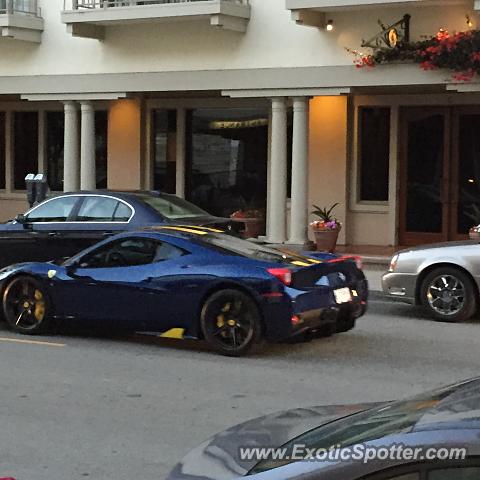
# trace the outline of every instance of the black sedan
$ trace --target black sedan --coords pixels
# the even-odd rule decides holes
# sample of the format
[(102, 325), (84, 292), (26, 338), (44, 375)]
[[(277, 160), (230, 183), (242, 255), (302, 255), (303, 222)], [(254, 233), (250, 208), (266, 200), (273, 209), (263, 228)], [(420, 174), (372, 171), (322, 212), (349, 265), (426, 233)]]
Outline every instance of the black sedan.
[(242, 225), (232, 220), (213, 216), (193, 204), (174, 195), (157, 192), (130, 192), (96, 191), (94, 192), (73, 192), (50, 198), (35, 206), (24, 215), (18, 215), (15, 220), (0, 225), (0, 267), (20, 262), (57, 260), (70, 257), (82, 250), (113, 234), (145, 227), (166, 224), (176, 224), (219, 227), (224, 230), (238, 233)]
[(188, 454), (172, 471), (167, 480), (239, 480), (245, 478), (252, 480), (477, 480), (480, 476), (480, 377), (401, 401), (377, 404), (338, 405), (302, 408), (267, 415), (230, 428), (208, 440)]

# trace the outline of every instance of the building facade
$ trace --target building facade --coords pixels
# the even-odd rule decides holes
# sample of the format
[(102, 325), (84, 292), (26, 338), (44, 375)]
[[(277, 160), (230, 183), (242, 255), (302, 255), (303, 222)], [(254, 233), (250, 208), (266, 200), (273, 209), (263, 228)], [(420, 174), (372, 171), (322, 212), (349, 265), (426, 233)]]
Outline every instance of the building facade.
[(480, 19), (480, 1), (471, 0), (0, 0), (0, 76), (0, 220), (4, 221), (25, 210), (24, 176), (28, 173), (45, 172), (52, 191), (105, 188), (116, 189), (159, 189), (181, 195), (216, 214), (227, 216), (239, 208), (266, 209), (267, 241), (301, 243), (307, 239), (312, 204), (323, 206), (339, 202), (336, 212), (343, 225), (339, 243), (354, 245), (405, 245), (464, 237), (473, 221), (469, 215), (480, 203), (480, 82), (456, 83), (449, 71), (425, 71), (412, 64), (396, 64), (358, 69), (353, 63), (353, 56), (347, 49), (361, 50), (365, 39), (376, 39), (385, 26), (398, 24), (409, 15), (409, 35), (412, 40), (434, 35), (440, 28), (453, 32), (475, 28)]

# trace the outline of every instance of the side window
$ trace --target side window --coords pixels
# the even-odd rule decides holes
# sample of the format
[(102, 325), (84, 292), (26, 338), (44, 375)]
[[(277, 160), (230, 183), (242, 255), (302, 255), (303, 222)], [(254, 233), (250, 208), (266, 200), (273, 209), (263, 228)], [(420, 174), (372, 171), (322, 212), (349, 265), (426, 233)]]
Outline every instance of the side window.
[(93, 222), (128, 221), (131, 215), (131, 211), (129, 207), (123, 203), (115, 199), (106, 197), (96, 196), (91, 196), (85, 198), (79, 210), (76, 221)]
[(106, 245), (90, 253), (81, 260), (80, 268), (102, 268), (129, 267), (145, 265), (183, 256), (184, 252), (176, 247), (167, 243), (159, 242), (155, 240), (146, 238), (127, 238)]
[(27, 222), (66, 222), (72, 211), (74, 206), (78, 199), (76, 196), (69, 196), (51, 200), (40, 205), (27, 215)]
[(446, 468), (433, 470), (429, 471), (427, 477), (428, 480), (478, 480), (480, 477), (480, 467), (452, 467)]
[(114, 213), (114, 221), (116, 221), (127, 222), (130, 218), (132, 214), (132, 211), (130, 207), (125, 204), (121, 202), (118, 202), (118, 205)]
[(185, 252), (179, 248), (175, 246), (165, 242), (158, 242), (155, 255), (153, 262), (159, 262), (176, 258), (183, 256)]
[(420, 471), (416, 470), (408, 472), (406, 472), (404, 467), (400, 467), (398, 468), (391, 469), (379, 473), (362, 477), (358, 480), (419, 480), (425, 477), (422, 477)]

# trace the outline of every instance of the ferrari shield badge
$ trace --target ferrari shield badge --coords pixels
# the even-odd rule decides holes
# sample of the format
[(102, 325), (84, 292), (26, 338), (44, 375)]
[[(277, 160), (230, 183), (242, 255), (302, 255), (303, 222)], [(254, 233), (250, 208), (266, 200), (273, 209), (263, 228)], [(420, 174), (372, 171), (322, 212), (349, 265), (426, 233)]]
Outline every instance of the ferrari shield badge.
[(49, 270), (47, 273), (48, 278), (51, 279), (55, 277), (57, 273), (57, 271), (55, 270)]

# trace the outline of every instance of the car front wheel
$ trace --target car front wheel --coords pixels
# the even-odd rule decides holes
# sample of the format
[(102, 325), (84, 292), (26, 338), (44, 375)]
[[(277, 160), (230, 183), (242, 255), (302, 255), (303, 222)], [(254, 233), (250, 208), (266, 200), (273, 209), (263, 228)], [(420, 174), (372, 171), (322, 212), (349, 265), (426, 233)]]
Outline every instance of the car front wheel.
[(32, 335), (44, 333), (47, 329), (49, 325), (50, 313), (50, 305), (47, 293), (41, 282), (29, 276), (18, 276), (9, 283), (3, 293), (3, 308), (5, 319), (10, 329), (19, 333)]
[(251, 297), (241, 291), (232, 289), (224, 289), (214, 293), (207, 299), (202, 308), (200, 320), (202, 330), (205, 340), (221, 354), (229, 356), (239, 356), (246, 353), (253, 345), (261, 340), (261, 322), (260, 315), (257, 305)]
[(477, 310), (477, 297), (475, 287), (470, 278), (462, 271), (453, 267), (442, 267), (434, 270), (429, 273), (422, 282), (421, 291), (421, 302), (437, 321), (452, 322), (462, 322), (471, 318)]

